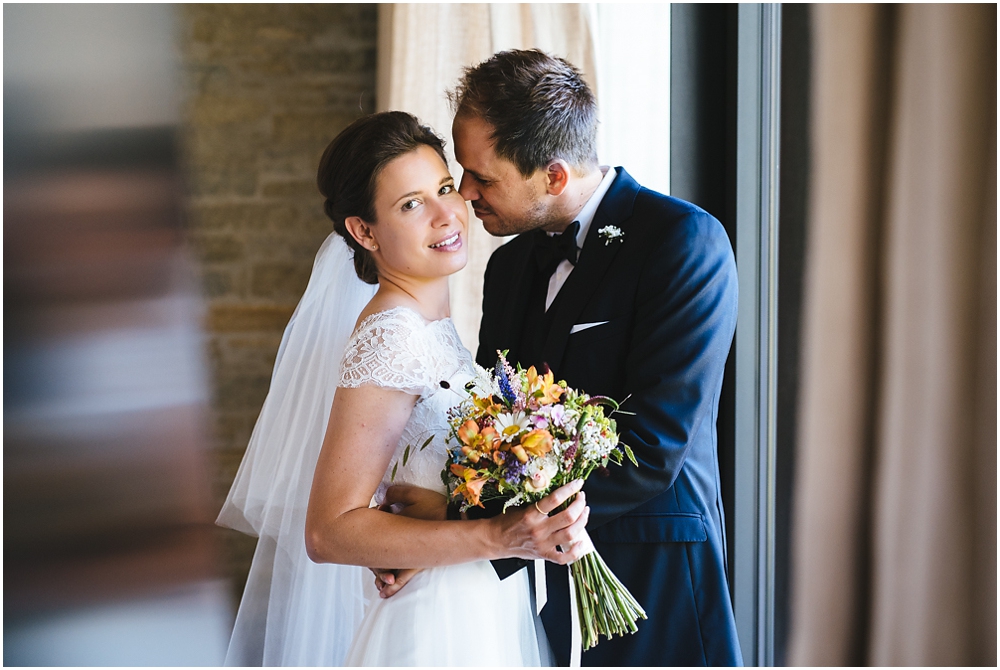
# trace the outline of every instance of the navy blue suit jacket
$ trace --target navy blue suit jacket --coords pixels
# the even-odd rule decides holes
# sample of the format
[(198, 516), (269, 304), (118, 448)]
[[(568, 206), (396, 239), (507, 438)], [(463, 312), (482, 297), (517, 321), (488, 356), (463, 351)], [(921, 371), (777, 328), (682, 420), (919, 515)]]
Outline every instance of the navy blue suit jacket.
[[(539, 360), (520, 360), (518, 351), (533, 277), (532, 235), (521, 235), (493, 252), (486, 271), (478, 362), (486, 368), (495, 364), (497, 349), (510, 349), (508, 358), (525, 366), (547, 363), (558, 378), (588, 393), (627, 400), (623, 408), (636, 415), (615, 415), (622, 441), (632, 447), (640, 465), (609, 466), (606, 476), (594, 473), (584, 486), (591, 511), (588, 527), (598, 552), (643, 606), (649, 618), (638, 623), (639, 633), (609, 640), (602, 637), (597, 647), (583, 654), (583, 665), (742, 665), (727, 579), (724, 528), (717, 453), (716, 421), (724, 368), (734, 333), (737, 310), (737, 276), (731, 245), (721, 223), (695, 205), (642, 188), (621, 167), (597, 210), (578, 261), (550, 309), (551, 325)], [(566, 568), (548, 562), (549, 603), (542, 614), (549, 639), (560, 665), (568, 665), (570, 637)], [(607, 243), (598, 231), (608, 225), (620, 227), (624, 239)], [(571, 334), (574, 324), (608, 322)]]

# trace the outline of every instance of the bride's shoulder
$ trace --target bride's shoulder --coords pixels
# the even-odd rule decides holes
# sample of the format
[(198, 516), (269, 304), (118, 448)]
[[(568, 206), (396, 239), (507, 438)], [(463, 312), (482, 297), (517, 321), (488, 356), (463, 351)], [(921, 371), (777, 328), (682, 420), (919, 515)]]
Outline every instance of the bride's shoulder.
[(402, 389), (420, 396), (438, 389), (441, 379), (445, 379), (470, 356), (461, 345), (450, 319), (428, 320), (416, 310), (406, 305), (397, 304), (363, 312), (345, 351), (341, 367), (340, 386), (352, 387), (370, 383)]
[(429, 322), (418, 311), (408, 305), (378, 305), (367, 308), (359, 316), (355, 329), (355, 334), (375, 327), (385, 327), (391, 324), (410, 330), (422, 327)]

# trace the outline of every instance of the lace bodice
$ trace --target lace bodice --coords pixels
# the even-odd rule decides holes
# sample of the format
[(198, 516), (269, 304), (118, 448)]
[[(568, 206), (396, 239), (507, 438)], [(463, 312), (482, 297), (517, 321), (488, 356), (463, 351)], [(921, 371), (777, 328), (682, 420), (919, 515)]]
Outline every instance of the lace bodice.
[[(446, 493), (440, 474), (446, 462), (447, 410), (461, 400), (463, 387), (474, 375), (472, 356), (462, 344), (450, 318), (428, 322), (418, 313), (406, 307), (397, 307), (367, 317), (359, 324), (348, 343), (341, 366), (339, 386), (350, 388), (371, 384), (400, 390), (419, 396), (375, 497), (377, 502), (382, 503), (385, 490), (392, 483), (405, 483)], [(410, 451), (404, 465), (403, 458), (408, 446)], [(430, 438), (425, 448), (420, 448)]]

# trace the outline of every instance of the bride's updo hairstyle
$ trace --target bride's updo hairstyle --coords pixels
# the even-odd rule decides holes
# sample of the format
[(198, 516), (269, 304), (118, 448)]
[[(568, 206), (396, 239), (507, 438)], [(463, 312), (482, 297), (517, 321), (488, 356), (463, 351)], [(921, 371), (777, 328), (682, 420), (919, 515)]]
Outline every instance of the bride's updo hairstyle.
[(343, 237), (354, 253), (355, 269), (359, 278), (370, 285), (378, 283), (376, 264), (370, 252), (358, 243), (346, 228), (345, 219), (355, 215), (368, 223), (377, 223), (374, 204), (378, 178), (385, 166), (397, 157), (415, 150), (422, 145), (432, 147), (447, 165), (443, 140), (428, 127), (423, 125), (412, 115), (398, 110), (373, 114), (360, 118), (345, 129), (326, 148), (319, 165), (317, 180), (319, 190), (325, 198), (324, 211), (334, 224), (334, 230)]

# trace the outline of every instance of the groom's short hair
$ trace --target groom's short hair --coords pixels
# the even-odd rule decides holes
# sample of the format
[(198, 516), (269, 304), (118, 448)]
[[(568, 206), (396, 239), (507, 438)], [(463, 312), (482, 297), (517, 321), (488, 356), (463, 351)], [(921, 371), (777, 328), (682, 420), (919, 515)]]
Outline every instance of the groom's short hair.
[(597, 105), (594, 95), (577, 68), (565, 60), (534, 49), (501, 51), (475, 67), (466, 68), (457, 88), (448, 94), (456, 116), (467, 115), (478, 117), (490, 124), (497, 155), (511, 161), (523, 176), (529, 176), (555, 159), (562, 159), (577, 168), (596, 164)]

